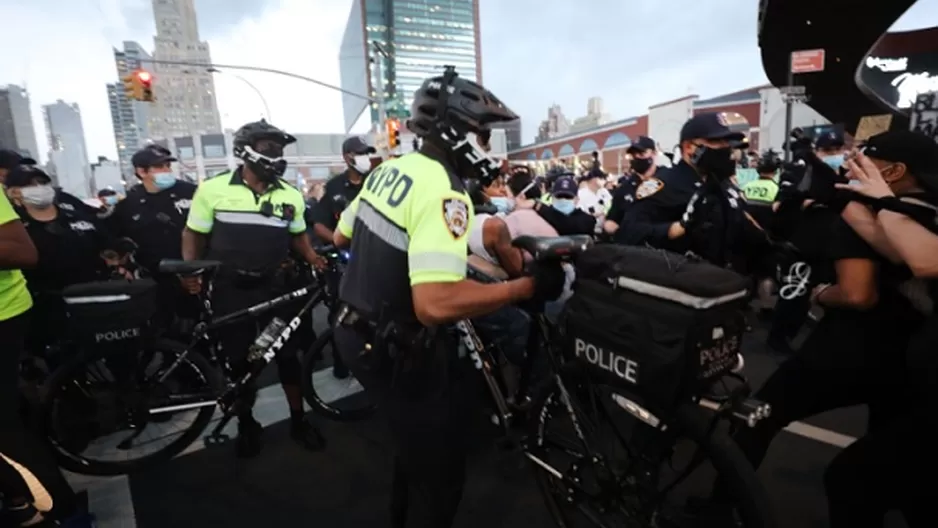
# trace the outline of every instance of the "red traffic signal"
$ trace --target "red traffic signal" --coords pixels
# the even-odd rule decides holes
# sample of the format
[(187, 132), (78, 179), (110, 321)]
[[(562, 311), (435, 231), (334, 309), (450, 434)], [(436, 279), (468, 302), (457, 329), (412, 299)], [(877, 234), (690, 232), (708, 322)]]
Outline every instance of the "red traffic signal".
[(138, 71), (137, 73), (137, 77), (140, 82), (145, 84), (149, 84), (152, 80), (152, 76), (149, 72), (145, 71)]

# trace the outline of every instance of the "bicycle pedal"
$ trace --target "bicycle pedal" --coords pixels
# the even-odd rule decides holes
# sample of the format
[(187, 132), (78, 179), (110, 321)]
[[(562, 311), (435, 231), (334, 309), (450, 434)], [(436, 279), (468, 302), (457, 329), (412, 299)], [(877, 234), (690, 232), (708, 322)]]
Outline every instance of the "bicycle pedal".
[(204, 437), (203, 441), (206, 448), (210, 448), (222, 446), (227, 444), (231, 439), (229, 435), (225, 434), (217, 434), (215, 435), (209, 435)]

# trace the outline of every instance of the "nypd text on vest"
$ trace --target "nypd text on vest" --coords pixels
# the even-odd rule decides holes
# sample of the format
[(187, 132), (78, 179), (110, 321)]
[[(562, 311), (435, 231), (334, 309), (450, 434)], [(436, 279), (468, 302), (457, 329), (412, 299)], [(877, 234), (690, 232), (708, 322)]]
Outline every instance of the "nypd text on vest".
[(578, 358), (585, 357), (589, 363), (609, 372), (622, 379), (634, 384), (638, 384), (637, 377), (638, 363), (626, 357), (617, 354), (587, 342), (579, 338), (575, 338), (575, 353)]

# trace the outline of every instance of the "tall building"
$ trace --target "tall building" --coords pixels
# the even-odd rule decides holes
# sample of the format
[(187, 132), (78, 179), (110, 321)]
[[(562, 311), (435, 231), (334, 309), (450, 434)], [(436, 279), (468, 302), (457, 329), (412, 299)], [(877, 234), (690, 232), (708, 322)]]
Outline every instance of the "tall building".
[(538, 129), (538, 133), (535, 140), (537, 142), (545, 141), (551, 138), (566, 134), (570, 132), (570, 126), (568, 121), (559, 105), (553, 104), (548, 108), (547, 115), (547, 119), (541, 122)]
[(38, 160), (39, 152), (32, 117), (28, 92), (24, 88), (14, 85), (9, 85), (0, 89), (0, 148), (10, 149)]
[[(154, 138), (165, 138), (197, 134), (222, 132), (215, 92), (214, 81), (209, 68), (187, 65), (154, 64), (151, 70), (154, 75), (154, 94), (156, 98), (149, 121), (149, 135)], [(211, 64), (209, 44), (199, 38), (194, 0), (152, 0), (157, 33), (154, 39), (154, 56), (155, 60), (184, 61), (202, 64)]]
[(119, 82), (107, 85), (108, 97), (115, 140), (122, 174), (128, 177), (134, 173), (130, 160), (133, 154), (143, 146), (149, 136), (149, 123), (151, 103), (132, 100), (125, 95), (122, 79), (139, 68), (151, 69), (151, 65), (145, 62), (152, 57), (137, 42), (125, 41), (122, 50), (114, 49), (114, 59)]
[[(339, 59), (342, 89), (376, 99), (382, 86), (384, 99), (389, 110), (405, 109), (409, 110), (414, 92), (426, 78), (441, 74), (444, 65), (454, 65), (462, 77), (482, 82), (482, 68), (479, 32), (479, 0), (427, 0), (419, 2), (408, 0), (353, 0), (352, 6), (343, 38)], [(369, 104), (360, 98), (343, 93), (343, 106), (346, 130), (352, 127)], [(381, 59), (381, 80), (376, 79), (376, 69), (370, 60), (371, 42), (378, 42), (390, 57)], [(371, 123), (378, 123), (378, 104), (370, 103)]]
[(65, 191), (82, 198), (90, 197), (90, 168), (80, 109), (76, 103), (70, 104), (58, 99), (56, 103), (42, 106), (50, 149), (49, 157), (59, 184)]
[(125, 189), (124, 180), (119, 162), (109, 160), (105, 157), (99, 156), (97, 162), (91, 164), (91, 180), (90, 185), (92, 194), (96, 196), (98, 192), (104, 189), (112, 189), (121, 194), (125, 194)]

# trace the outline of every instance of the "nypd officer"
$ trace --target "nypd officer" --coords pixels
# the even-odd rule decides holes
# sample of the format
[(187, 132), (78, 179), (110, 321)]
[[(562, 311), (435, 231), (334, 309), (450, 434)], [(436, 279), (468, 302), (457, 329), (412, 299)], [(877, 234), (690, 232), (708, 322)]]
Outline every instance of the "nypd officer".
[[(245, 163), (232, 172), (224, 173), (201, 183), (192, 199), (192, 204), (182, 237), (182, 255), (184, 260), (212, 259), (224, 263), (217, 275), (213, 292), (213, 306), (218, 315), (230, 313), (270, 300), (286, 292), (283, 264), (290, 251), (314, 266), (323, 267), (323, 259), (314, 251), (306, 234), (305, 203), (302, 193), (281, 179), (288, 162), (283, 158), (285, 147), (295, 142), (295, 137), (262, 120), (244, 125), (235, 134), (233, 140), (234, 155)], [(323, 449), (324, 440), (317, 429), (305, 421), (299, 363), (295, 349), (289, 346), (282, 349), (277, 357), (278, 370), (290, 410), (290, 433), (293, 439), (308, 450)], [(233, 325), (220, 335), (222, 347), (236, 371), (245, 372), (250, 368), (246, 353), (261, 329), (267, 326), (272, 316), (258, 318), (257, 324)], [(262, 427), (251, 413), (256, 393), (244, 395), (238, 414), (238, 435), (235, 446), (239, 457), (254, 457), (260, 452)], [(196, 277), (184, 278), (185, 286), (195, 293), (201, 288)]]
[[(343, 210), (358, 196), (365, 178), (371, 170), (371, 156), (376, 154), (376, 149), (366, 143), (364, 139), (358, 136), (351, 136), (342, 143), (342, 153), (348, 169), (326, 182), (322, 198), (311, 211), (314, 233), (318, 239), (318, 243), (332, 244), (334, 231)], [(344, 379), (350, 375), (341, 357), (337, 356), (333, 358), (332, 373), (338, 379)], [(337, 289), (339, 277), (328, 276), (329, 287)]]
[[(175, 276), (165, 276), (159, 273), (158, 265), (162, 259), (181, 259), (181, 236), (196, 188), (195, 184), (179, 179), (172, 165), (177, 160), (167, 148), (154, 144), (137, 151), (130, 159), (139, 182), (129, 190), (124, 200), (117, 202), (107, 220), (108, 227), (115, 235), (133, 240), (137, 246), (135, 254), (137, 262), (149, 272), (159, 285), (161, 312), (167, 323), (175, 320), (178, 324), (196, 319), (200, 305), (198, 299), (184, 291)], [(184, 331), (184, 327), (173, 327), (178, 331)]]
[(658, 170), (654, 176), (641, 183), (635, 191), (635, 201), (624, 214), (616, 238), (617, 243), (633, 245), (648, 245), (681, 253), (691, 251), (717, 265), (726, 265), (731, 261), (730, 247), (742, 218), (742, 196), (729, 181), (737, 167), (732, 157), (734, 148), (745, 136), (731, 127), (745, 123), (745, 119), (736, 112), (700, 113), (684, 123), (680, 133), (681, 159), (677, 165), (668, 170)]
[(627, 207), (634, 201), (634, 194), (640, 184), (644, 181), (653, 177), (657, 169), (655, 157), (657, 152), (657, 145), (652, 138), (645, 136), (640, 136), (627, 148), (627, 154), (631, 156), (629, 173), (620, 179), (616, 188), (612, 193), (612, 202), (603, 227), (605, 233), (612, 236), (618, 229), (619, 223), (623, 216)]
[(429, 79), (415, 92), (409, 129), (423, 140), (420, 150), (383, 163), (370, 175), (360, 195), (341, 216), (335, 236), (336, 245), (351, 244), (352, 257), (340, 287), (341, 306), (335, 332), (336, 345), (363, 386), (382, 402), (381, 409), (388, 414), (397, 450), (394, 466), (391, 527), (444, 528), (451, 526), (461, 497), (465, 478), (467, 411), (457, 375), (456, 345), (441, 325), (485, 314), (527, 298), (552, 299), (561, 294), (565, 275), (558, 264), (534, 265), (533, 275), (495, 284), (483, 284), (466, 279), (467, 238), (474, 212), (462, 178), (490, 179), (498, 176), (501, 163), (489, 157), (475, 138), (484, 138), (491, 124), (518, 119), (493, 94), (477, 84), (459, 77), (451, 66), (442, 76)]

